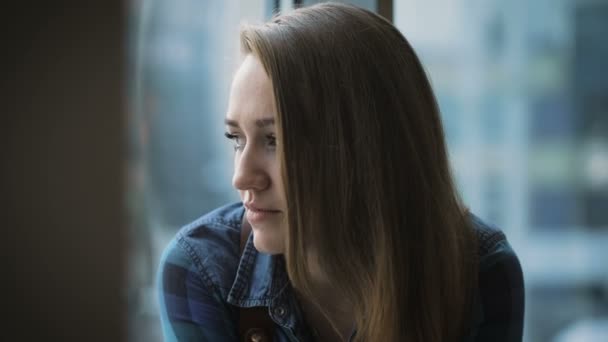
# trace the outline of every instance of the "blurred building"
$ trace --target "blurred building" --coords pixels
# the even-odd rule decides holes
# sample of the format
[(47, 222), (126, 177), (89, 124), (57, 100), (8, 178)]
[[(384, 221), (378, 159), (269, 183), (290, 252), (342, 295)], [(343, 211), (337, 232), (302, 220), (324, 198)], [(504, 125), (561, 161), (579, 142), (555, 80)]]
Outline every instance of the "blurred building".
[[(466, 201), (477, 214), (504, 230), (521, 259), (525, 275), (527, 294), (525, 337), (526, 341), (551, 341), (580, 320), (608, 316), (608, 270), (603, 264), (608, 258), (608, 68), (608, 1), (540, 0), (535, 1), (427, 0), (395, 1), (395, 23), (418, 52), (431, 78), (441, 108), (456, 179)], [(596, 323), (593, 331), (608, 334), (608, 326)]]

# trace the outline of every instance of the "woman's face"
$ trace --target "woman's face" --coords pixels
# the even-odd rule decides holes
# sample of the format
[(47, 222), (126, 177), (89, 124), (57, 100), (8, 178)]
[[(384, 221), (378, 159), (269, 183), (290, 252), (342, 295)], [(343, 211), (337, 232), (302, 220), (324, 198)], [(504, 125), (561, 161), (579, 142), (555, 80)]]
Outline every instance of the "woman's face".
[(271, 254), (279, 254), (284, 252), (284, 235), (286, 227), (286, 203), (282, 184), (276, 145), (277, 128), (275, 124), (276, 112), (272, 84), (261, 63), (257, 58), (250, 54), (243, 61), (233, 79), (226, 118), (226, 136), (235, 143), (233, 186), (238, 190), (246, 210), (246, 217), (253, 229), (255, 247), (260, 251)]

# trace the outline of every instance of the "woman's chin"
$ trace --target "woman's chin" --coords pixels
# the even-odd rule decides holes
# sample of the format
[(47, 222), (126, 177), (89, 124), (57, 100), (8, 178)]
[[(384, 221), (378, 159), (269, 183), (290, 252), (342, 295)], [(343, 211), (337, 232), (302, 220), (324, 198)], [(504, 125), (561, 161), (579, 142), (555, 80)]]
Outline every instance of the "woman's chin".
[(274, 236), (270, 237), (268, 236), (264, 236), (268, 233), (266, 232), (254, 229), (253, 236), (253, 242), (254, 246), (259, 252), (269, 254), (281, 254), (285, 251), (281, 243), (279, 243), (280, 239), (278, 239)]

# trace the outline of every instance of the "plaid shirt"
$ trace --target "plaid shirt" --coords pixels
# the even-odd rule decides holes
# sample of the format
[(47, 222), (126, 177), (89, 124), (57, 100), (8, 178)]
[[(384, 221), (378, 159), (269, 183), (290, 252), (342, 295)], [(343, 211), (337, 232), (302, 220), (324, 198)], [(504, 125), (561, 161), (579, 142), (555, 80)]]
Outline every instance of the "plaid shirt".
[[(234, 203), (217, 209), (182, 228), (166, 248), (162, 256), (157, 279), (162, 328), (165, 341), (238, 341), (238, 319), (240, 307), (265, 306), (275, 324), (274, 341), (314, 341), (311, 330), (305, 325), (304, 318), (288, 279), (282, 255), (271, 255), (258, 252), (253, 245), (251, 234), (241, 257), (239, 252), (240, 240), (240, 230), (244, 209), (241, 203)], [(513, 342), (522, 340), (524, 312), (524, 288), (521, 267), (517, 257), (502, 232), (485, 224), (475, 216), (471, 216), (479, 239), (480, 268), (479, 273), (479, 287), (469, 336), (465, 338), (464, 342)]]

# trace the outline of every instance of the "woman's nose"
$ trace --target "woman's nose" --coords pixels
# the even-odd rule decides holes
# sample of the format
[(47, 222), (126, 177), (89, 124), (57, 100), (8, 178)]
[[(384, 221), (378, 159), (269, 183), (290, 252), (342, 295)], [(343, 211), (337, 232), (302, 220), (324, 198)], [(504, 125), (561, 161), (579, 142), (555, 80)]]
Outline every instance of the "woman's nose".
[(241, 191), (248, 190), (253, 190), (260, 191), (266, 189), (270, 183), (270, 179), (268, 173), (265, 169), (262, 156), (256, 156), (255, 151), (246, 147), (243, 151), (240, 156), (237, 157), (235, 161), (234, 172), (232, 182), (234, 188)]

